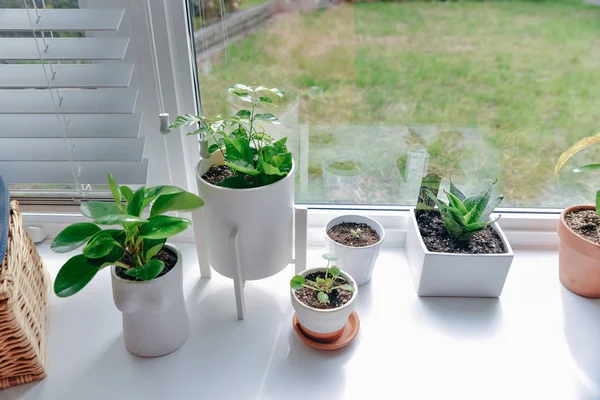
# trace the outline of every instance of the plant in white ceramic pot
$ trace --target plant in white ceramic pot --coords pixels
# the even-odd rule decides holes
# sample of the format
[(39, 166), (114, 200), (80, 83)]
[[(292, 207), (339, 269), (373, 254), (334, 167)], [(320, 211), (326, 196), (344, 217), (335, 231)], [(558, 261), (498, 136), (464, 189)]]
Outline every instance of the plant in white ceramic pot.
[[(316, 268), (308, 269), (293, 277), (290, 282), (292, 304), (295, 310), (302, 337), (305, 341), (318, 347), (324, 343), (331, 343), (341, 338), (344, 330), (348, 331), (336, 347), (342, 347), (350, 342), (358, 332), (358, 319), (353, 310), (353, 305), (358, 293), (358, 287), (350, 275), (331, 263), (338, 259), (331, 253), (323, 254), (323, 258), (327, 260), (326, 268)], [(349, 324), (349, 317), (354, 313), (354, 320)]]
[(423, 296), (493, 297), (497, 297), (501, 294), (513, 257), (513, 253), (509, 243), (496, 220), (490, 220), (490, 216), (503, 199), (503, 196), (492, 197), (495, 182), (479, 194), (466, 197), (450, 180), (450, 191), (446, 192), (447, 202), (439, 199), (428, 189), (424, 192), (437, 206), (437, 210), (411, 210), (406, 242), (406, 252), (413, 279), (418, 295)]
[(357, 285), (361, 286), (369, 282), (372, 276), (372, 272), (385, 236), (385, 232), (382, 226), (374, 219), (358, 215), (344, 215), (330, 220), (325, 227), (326, 248), (328, 252), (335, 254), (338, 259), (338, 267), (352, 275), (356, 280)]
[[(286, 145), (287, 137), (275, 141), (265, 131), (263, 124), (281, 124), (276, 116), (270, 113), (257, 113), (257, 106), (276, 106), (272, 98), (283, 97), (283, 92), (277, 88), (255, 87), (240, 84), (236, 84), (228, 88), (228, 93), (249, 106), (230, 116), (196, 116), (188, 114), (179, 116), (172, 125), (173, 128), (184, 126), (200, 126), (190, 134), (199, 134), (202, 159), (197, 166), (196, 173), (200, 196), (207, 202), (201, 213), (206, 231), (208, 259), (211, 266), (224, 276), (237, 279), (238, 258), (243, 281), (261, 279), (276, 274), (288, 265), (292, 259), (293, 217), (294, 213), (294, 163)], [(236, 235), (237, 245), (233, 250), (230, 244), (232, 235)]]
[[(189, 333), (189, 322), (183, 295), (182, 256), (174, 246), (165, 244), (167, 239), (186, 230), (192, 224), (188, 219), (164, 215), (172, 211), (190, 211), (203, 206), (202, 198), (174, 186), (141, 187), (134, 192), (127, 186), (118, 186), (109, 172), (108, 180), (115, 202), (88, 201), (81, 205), (81, 212), (94, 221), (70, 225), (57, 235), (50, 246), (56, 253), (66, 253), (85, 245), (81, 254), (72, 257), (61, 267), (54, 284), (54, 291), (60, 297), (67, 297), (75, 294), (85, 287), (99, 271), (106, 267), (111, 267), (113, 295), (116, 306), (122, 312), (125, 347), (134, 354), (149, 357), (167, 354), (179, 348), (185, 341)], [(102, 229), (101, 226), (121, 225), (121, 229)], [(148, 218), (143, 212), (150, 207)]]

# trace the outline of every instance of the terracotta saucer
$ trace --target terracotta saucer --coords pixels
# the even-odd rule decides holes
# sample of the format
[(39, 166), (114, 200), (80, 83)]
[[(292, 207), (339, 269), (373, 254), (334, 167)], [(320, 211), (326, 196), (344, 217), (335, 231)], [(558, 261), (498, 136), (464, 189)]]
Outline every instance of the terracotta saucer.
[(323, 343), (315, 341), (305, 335), (300, 324), (296, 313), (294, 314), (293, 321), (293, 325), (294, 329), (303, 342), (312, 347), (322, 350), (337, 350), (349, 345), (356, 336), (360, 328), (360, 321), (358, 316), (354, 310), (350, 315), (347, 323), (343, 329), (341, 336), (337, 339), (328, 343)]

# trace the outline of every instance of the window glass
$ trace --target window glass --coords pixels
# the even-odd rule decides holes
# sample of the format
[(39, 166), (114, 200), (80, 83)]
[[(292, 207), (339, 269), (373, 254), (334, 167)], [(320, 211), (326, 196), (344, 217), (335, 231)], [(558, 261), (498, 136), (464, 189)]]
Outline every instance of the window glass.
[[(285, 124), (272, 130), (274, 136), (288, 136), (296, 164), (296, 198), (297, 202), (367, 204), (414, 204), (422, 175), (428, 170), (450, 177), (465, 191), (477, 190), (497, 178), (499, 190), (506, 196), (504, 207), (560, 207), (573, 203), (590, 201), (596, 189), (595, 176), (566, 172), (554, 183), (552, 170), (559, 154), (580, 138), (599, 132), (600, 84), (600, 6), (578, 0), (519, 1), (402, 2), (386, 1), (349, 2), (314, 0), (194, 0), (190, 2), (202, 113), (208, 115), (231, 113), (241, 106), (226, 96), (226, 88), (234, 82), (279, 87), (288, 93), (273, 111)], [(592, 148), (577, 157), (573, 165), (597, 161), (600, 154)]]

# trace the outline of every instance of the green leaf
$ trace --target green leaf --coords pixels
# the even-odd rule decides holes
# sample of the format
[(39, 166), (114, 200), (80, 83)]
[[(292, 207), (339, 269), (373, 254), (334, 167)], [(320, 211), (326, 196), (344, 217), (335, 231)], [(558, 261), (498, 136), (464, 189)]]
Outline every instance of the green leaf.
[(453, 194), (449, 192), (444, 191), (449, 199), (449, 203), (455, 208), (462, 214), (466, 214), (468, 212), (462, 201), (456, 196)]
[(55, 252), (60, 253), (65, 253), (73, 250), (79, 247), (85, 243), (98, 232), (102, 229), (93, 223), (77, 223), (67, 227), (56, 236), (51, 245), (51, 249)]
[(217, 144), (213, 144), (211, 145), (210, 145), (208, 149), (209, 153), (214, 153), (214, 152), (219, 150), (219, 146)]
[(586, 137), (582, 139), (577, 142), (560, 156), (555, 167), (554, 174), (554, 179), (556, 179), (560, 171), (569, 159), (580, 151), (593, 144), (600, 142), (600, 134), (597, 135)]
[(267, 104), (271, 105), (276, 106), (269, 97), (264, 96), (260, 96), (258, 102), (261, 103)]
[(244, 160), (249, 163), (253, 163), (253, 153), (250, 147), (250, 143), (247, 137), (245, 135), (242, 137), (225, 137), (224, 140), (226, 148), (228, 160)]
[(243, 110), (239, 110), (235, 115), (235, 116), (240, 118), (241, 119), (249, 119), (251, 116), (251, 112), (250, 110), (242, 109)]
[(496, 220), (492, 221), (482, 221), (474, 223), (464, 226), (464, 230), (472, 233), (480, 230), (488, 226), (493, 224), (494, 222), (499, 219), (499, 216)]
[(119, 207), (114, 203), (103, 202), (97, 201), (88, 201), (81, 204), (80, 209), (83, 215), (90, 218), (95, 219), (107, 215), (114, 214), (118, 214), (121, 212)]
[(126, 274), (144, 281), (148, 281), (153, 279), (157, 277), (161, 273), (165, 266), (163, 262), (156, 259), (152, 259), (147, 261), (145, 265), (141, 267), (130, 268), (125, 270)]
[(260, 120), (271, 123), (272, 124), (277, 125), (281, 124), (281, 123), (277, 117), (270, 113), (264, 113), (260, 114), (256, 114), (255, 117), (256, 120)]
[(183, 192), (172, 194), (159, 196), (154, 203), (151, 210), (150, 217), (160, 215), (167, 212), (174, 211), (192, 211), (204, 205), (204, 203), (202, 199), (196, 195), (188, 192)]
[(217, 184), (217, 186), (235, 189), (241, 189), (252, 188), (262, 186), (261, 180), (256, 179), (250, 182), (245, 176), (241, 175), (231, 177), (227, 178)]
[(144, 186), (142, 186), (135, 192), (131, 200), (128, 204), (127, 209), (127, 214), (138, 217), (140, 216), (143, 210), (143, 203), (146, 196), (146, 190)]
[(177, 117), (173, 123), (168, 127), (171, 128), (177, 128), (183, 126), (187, 126), (194, 125), (202, 120), (200, 117), (187, 113), (185, 114)]
[(183, 192), (184, 190), (176, 186), (164, 185), (160, 185), (162, 186), (150, 187), (152, 188), (147, 188), (146, 191), (145, 195), (146, 199), (150, 198), (154, 199), (158, 196), (163, 195), (176, 193)]
[(345, 284), (341, 286), (340, 289), (348, 291), (353, 292), (355, 291), (354, 286), (353, 286), (349, 284)]
[(445, 209), (445, 213), (446, 211), (452, 218), (455, 222), (461, 226), (463, 226), (467, 224), (467, 222), (463, 214), (457, 209), (451, 206), (447, 206)]
[(114, 214), (112, 215), (108, 215), (95, 219), (94, 223), (101, 225), (117, 225), (127, 223), (143, 223), (147, 221), (139, 217), (126, 214)]
[(147, 222), (141, 225), (139, 231), (138, 235), (143, 238), (158, 239), (167, 238), (178, 234), (186, 230), (191, 225), (191, 221), (183, 218), (159, 215), (149, 218)]
[(250, 94), (244, 92), (230, 91), (231, 94), (235, 95), (239, 99), (242, 101), (246, 102), (251, 103), (253, 102), (252, 97)]
[(450, 179), (450, 193), (452, 193), (454, 195), (463, 203), (466, 198), (466, 197), (455, 185), (451, 178)]
[(440, 210), (441, 211), (445, 210), (447, 206), (445, 203), (440, 200), (429, 190), (425, 190), (425, 194), (437, 205)]
[(584, 166), (583, 166), (573, 169), (573, 171), (571, 172), (578, 173), (589, 171), (595, 171), (600, 170), (600, 164), (589, 164)]
[(329, 271), (331, 275), (335, 278), (339, 277), (341, 272), (340, 269), (336, 266), (332, 266)]
[(275, 94), (280, 97), (283, 97), (284, 93), (283, 91), (277, 88), (268, 88), (261, 86), (260, 86), (255, 89), (255, 92), (265, 91), (269, 91)]
[(119, 186), (118, 185), (110, 173), (110, 172), (107, 173), (108, 179), (108, 183), (112, 194), (118, 207), (120, 207), (121, 201), (121, 194), (119, 190)]
[(239, 90), (245, 90), (243, 91), (253, 92), (254, 90), (252, 87), (242, 84), (237, 83), (232, 85), (228, 87), (229, 92), (231, 92)]
[(488, 188), (483, 195), (472, 207), (469, 212), (464, 217), (467, 224), (475, 223), (480, 221), (486, 210), (492, 194), (495, 181)]
[(337, 261), (338, 259), (338, 258), (335, 254), (331, 253), (326, 253), (322, 255), (322, 258), (329, 261)]
[(125, 230), (117, 229), (106, 229), (101, 232), (105, 232), (111, 235), (111, 236), (115, 241), (116, 242), (122, 246), (124, 246), (124, 244), (127, 232)]
[(325, 279), (320, 277), (316, 277), (316, 283), (319, 284), (323, 284), (325, 283)]
[(121, 186), (120, 189), (122, 195), (128, 203), (132, 198), (133, 197), (133, 193), (132, 189), (127, 186)]
[(499, 196), (499, 197), (491, 201), (488, 205), (484, 214), (481, 218), (482, 221), (487, 221), (496, 208), (500, 205), (504, 198), (504, 196)]
[(244, 160), (234, 160), (230, 161), (226, 161), (225, 164), (226, 165), (233, 170), (245, 174), (253, 176), (259, 175), (260, 171), (254, 168), (252, 164), (249, 163)]
[(300, 275), (295, 275), (290, 281), (290, 286), (291, 288), (296, 290), (301, 289), (305, 282), (305, 278), (304, 277)]
[(111, 234), (107, 232), (101, 231), (92, 238), (83, 250), (83, 254), (88, 258), (101, 258), (106, 256), (110, 253), (117, 243), (113, 238)]
[(83, 254), (79, 254), (68, 260), (61, 268), (56, 277), (54, 284), (54, 290), (57, 296), (62, 297), (68, 297), (78, 292), (90, 282), (99, 270), (103, 267), (102, 264), (91, 263)]
[(322, 292), (318, 292), (317, 297), (319, 301), (319, 302), (324, 303), (328, 303), (329, 301), (329, 297), (326, 293), (321, 291)]
[(186, 134), (188, 135), (186, 136), (199, 135), (204, 135), (208, 133), (208, 128), (204, 126)]

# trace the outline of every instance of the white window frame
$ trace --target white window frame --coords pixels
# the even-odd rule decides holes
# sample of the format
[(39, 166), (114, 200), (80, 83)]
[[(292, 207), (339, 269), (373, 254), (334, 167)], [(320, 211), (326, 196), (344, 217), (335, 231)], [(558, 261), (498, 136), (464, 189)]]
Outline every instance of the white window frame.
[[(195, 69), (190, 36), (188, 28), (187, 0), (150, 0), (152, 8), (152, 20), (157, 41), (157, 55), (159, 63), (165, 103), (171, 116), (197, 111)], [(329, 219), (342, 214), (357, 213), (374, 217), (385, 227), (387, 235), (386, 246), (403, 246), (410, 208), (405, 206), (338, 205), (320, 204), (297, 205), (308, 207), (307, 245), (324, 245), (324, 226)], [(497, 210), (502, 216), (499, 222), (514, 248), (529, 249), (558, 249), (557, 225), (561, 209), (513, 208)], [(199, 160), (199, 147), (196, 139), (187, 135), (183, 130), (174, 130), (166, 139), (168, 158), (172, 164), (171, 174), (178, 177), (176, 184), (196, 193), (195, 167)], [(26, 212), (24, 218), (27, 225), (43, 226), (51, 238), (70, 223), (86, 220), (78, 213), (60, 213)], [(189, 233), (178, 240), (193, 241), (193, 236)], [(200, 225), (195, 223), (195, 229), (201, 229)]]

